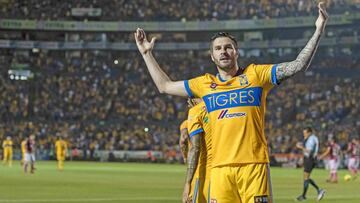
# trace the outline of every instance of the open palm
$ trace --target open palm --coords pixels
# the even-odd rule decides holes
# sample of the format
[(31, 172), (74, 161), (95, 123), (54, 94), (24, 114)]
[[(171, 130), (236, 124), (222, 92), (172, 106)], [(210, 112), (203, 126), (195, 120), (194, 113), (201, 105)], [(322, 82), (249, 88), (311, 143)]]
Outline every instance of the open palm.
[(149, 43), (149, 41), (148, 41), (144, 30), (140, 28), (137, 28), (136, 32), (134, 34), (136, 42), (138, 48), (141, 53), (141, 54), (145, 54), (152, 50), (153, 49), (156, 38), (154, 36)]

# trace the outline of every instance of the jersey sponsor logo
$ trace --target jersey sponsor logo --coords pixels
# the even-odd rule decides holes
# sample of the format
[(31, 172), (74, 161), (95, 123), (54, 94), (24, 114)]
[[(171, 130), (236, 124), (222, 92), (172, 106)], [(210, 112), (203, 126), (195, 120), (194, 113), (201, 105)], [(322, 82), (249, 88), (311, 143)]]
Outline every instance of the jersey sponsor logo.
[(258, 108), (261, 104), (262, 88), (260, 87), (253, 87), (251, 88), (245, 88), (233, 90), (231, 91), (209, 94), (203, 97), (204, 102), (205, 102), (208, 113), (218, 110), (231, 108), (245, 106), (258, 106)]
[(218, 121), (220, 119), (229, 118), (233, 118), (246, 116), (246, 113), (243, 112), (231, 113), (228, 114), (227, 111), (228, 113), (228, 109), (224, 110), (222, 110), (218, 117)]
[(255, 196), (254, 199), (254, 203), (268, 203), (269, 201), (268, 200), (268, 196), (266, 195), (262, 195), (264, 196)]
[(239, 75), (240, 83), (241, 86), (244, 86), (249, 84), (249, 82), (247, 77), (244, 73), (243, 75)]
[(218, 203), (217, 199), (213, 199), (213, 197), (210, 202), (211, 203)]

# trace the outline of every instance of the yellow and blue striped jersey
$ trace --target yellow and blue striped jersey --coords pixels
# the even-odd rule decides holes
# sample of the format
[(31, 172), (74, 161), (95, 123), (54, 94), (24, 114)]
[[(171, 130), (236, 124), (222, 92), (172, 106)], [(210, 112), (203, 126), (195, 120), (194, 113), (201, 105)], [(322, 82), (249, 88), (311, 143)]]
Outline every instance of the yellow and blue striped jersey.
[(258, 65), (252, 64), (242, 70), (242, 73), (226, 81), (221, 78), (220, 75), (215, 76), (208, 74), (184, 81), (185, 88), (189, 96), (202, 98), (206, 106), (210, 121), (212, 135), (212, 150), (213, 154), (212, 167), (227, 165), (249, 163), (269, 163), (267, 141), (264, 133), (265, 123), (266, 97), (273, 86), (277, 84), (276, 75), (276, 65)]
[[(198, 172), (200, 177), (205, 175), (210, 175), (211, 163), (212, 156), (211, 151), (211, 143), (212, 141), (211, 128), (208, 114), (206, 110), (205, 103), (201, 102), (189, 110), (188, 119), (188, 127), (189, 137), (198, 136), (204, 136), (201, 138), (200, 153), (199, 160), (197, 168), (197, 172)], [(203, 135), (198, 135), (201, 134)]]

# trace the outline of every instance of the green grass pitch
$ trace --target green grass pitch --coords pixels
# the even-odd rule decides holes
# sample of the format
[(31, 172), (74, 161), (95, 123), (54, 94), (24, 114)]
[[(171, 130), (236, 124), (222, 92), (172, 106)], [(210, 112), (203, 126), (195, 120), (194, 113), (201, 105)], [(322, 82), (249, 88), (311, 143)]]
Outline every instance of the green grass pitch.
[[(137, 202), (152, 203), (176, 203), (180, 202), (186, 167), (181, 165), (125, 163), (65, 162), (65, 171), (59, 172), (56, 168), (56, 162), (38, 162), (36, 174), (23, 174), (19, 162), (15, 162), (12, 168), (0, 165), (0, 203), (8, 202), (13, 203), (62, 203), (67, 202), (78, 203), (105, 203), (110, 202), (133, 203)], [(348, 172), (344, 170), (340, 171), (340, 182), (337, 184), (330, 184), (325, 182), (328, 172), (317, 168), (313, 173), (313, 177), (319, 185), (327, 190), (326, 197), (320, 202), (337, 203), (351, 203), (360, 202), (360, 179), (353, 181), (345, 182), (342, 177)], [(272, 178), (274, 198), (276, 203), (287, 203), (294, 202), (294, 198), (302, 192), (302, 169), (294, 169), (272, 168), (271, 174)], [(309, 189), (307, 202), (315, 202), (315, 193), (314, 189), (310, 187)]]

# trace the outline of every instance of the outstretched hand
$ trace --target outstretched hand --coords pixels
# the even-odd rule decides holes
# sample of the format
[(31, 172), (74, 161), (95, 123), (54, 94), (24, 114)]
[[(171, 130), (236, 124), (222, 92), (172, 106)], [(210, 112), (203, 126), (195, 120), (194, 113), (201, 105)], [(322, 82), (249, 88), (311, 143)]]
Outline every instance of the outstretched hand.
[(152, 38), (150, 42), (147, 40), (146, 34), (144, 30), (140, 28), (137, 28), (136, 32), (134, 34), (136, 42), (138, 48), (141, 53), (141, 54), (145, 54), (149, 52), (153, 49), (156, 38), (154, 37)]
[(315, 23), (317, 31), (321, 32), (322, 34), (324, 30), (329, 17), (325, 7), (324, 2), (320, 2), (318, 5), (319, 16), (318, 17)]

